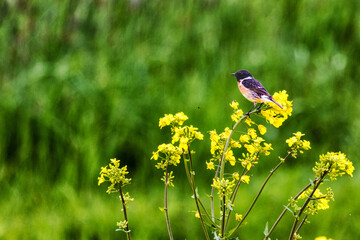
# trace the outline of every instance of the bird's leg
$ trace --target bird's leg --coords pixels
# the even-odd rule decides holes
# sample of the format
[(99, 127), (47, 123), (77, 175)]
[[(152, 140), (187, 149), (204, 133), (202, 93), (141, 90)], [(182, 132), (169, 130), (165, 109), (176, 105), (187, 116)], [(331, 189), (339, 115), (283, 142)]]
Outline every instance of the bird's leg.
[(257, 110), (259, 111), (261, 107), (263, 104), (262, 102), (258, 107)]
[(250, 112), (256, 107), (257, 103), (255, 102), (254, 101), (254, 105), (245, 115), (249, 116), (250, 119)]

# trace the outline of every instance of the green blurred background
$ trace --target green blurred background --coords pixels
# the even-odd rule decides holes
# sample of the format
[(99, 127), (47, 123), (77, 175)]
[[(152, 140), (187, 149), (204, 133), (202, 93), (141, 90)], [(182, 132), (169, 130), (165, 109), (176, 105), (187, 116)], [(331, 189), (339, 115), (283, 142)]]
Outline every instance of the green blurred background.
[[(286, 152), (285, 140), (294, 132), (302, 131), (311, 142), (312, 150), (295, 160), (291, 160), (274, 176), (248, 219), (248, 224), (239, 230), (239, 239), (262, 239), (266, 222), (273, 223), (289, 197), (296, 194), (313, 176), (311, 169), (319, 154), (329, 151), (344, 151), (355, 166), (354, 178), (346, 177), (332, 184), (336, 201), (331, 203), (331, 208), (310, 219), (311, 224), (305, 225), (301, 232), (303, 239), (312, 239), (322, 234), (335, 239), (360, 239), (359, 163), (360, 127), (359, 63), (360, 49), (360, 4), (359, 0), (295, 1), (280, 0), (272, 3), (268, 1), (203, 0), (199, 1), (88, 0), (76, 1), (2, 0), (0, 4), (0, 230), (0, 239), (125, 239), (125, 234), (115, 231), (117, 221), (122, 219), (121, 207), (118, 196), (105, 194), (106, 186), (97, 187), (97, 177), (101, 166), (107, 165), (110, 158), (116, 157), (129, 167), (132, 184), (126, 188), (136, 200), (129, 205), (129, 220), (133, 239), (168, 239), (163, 213), (157, 208), (163, 206), (163, 186), (160, 180), (162, 174), (149, 159), (153, 150), (160, 144), (169, 140), (168, 131), (158, 130), (158, 120), (165, 113), (185, 112), (190, 118), (189, 123), (199, 127), (207, 138), (199, 144), (194, 144), (195, 154), (196, 179), (202, 197), (205, 202), (212, 176), (205, 168), (205, 161), (210, 158), (208, 132), (215, 128), (220, 131), (231, 124), (229, 102), (239, 100), (241, 109), (248, 110), (252, 105), (239, 94), (235, 79), (229, 74), (240, 69), (246, 69), (262, 82), (270, 93), (285, 89), (293, 100), (294, 108), (293, 116), (279, 129), (269, 126), (266, 138), (275, 148), (272, 154), (261, 162), (253, 173), (251, 184), (241, 189), (241, 202), (236, 212), (244, 213), (269, 171)], [(201, 226), (194, 217), (195, 206), (191, 198), (192, 194), (181, 165), (176, 171), (175, 188), (170, 190), (170, 217), (176, 239), (203, 239)], [(289, 218), (280, 224), (273, 236), (284, 240), (290, 232)]]

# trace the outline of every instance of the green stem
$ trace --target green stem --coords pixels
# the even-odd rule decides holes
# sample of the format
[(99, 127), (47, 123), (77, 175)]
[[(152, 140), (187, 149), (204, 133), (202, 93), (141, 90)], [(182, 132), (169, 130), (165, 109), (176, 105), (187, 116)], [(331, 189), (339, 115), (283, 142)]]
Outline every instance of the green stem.
[(275, 168), (271, 170), (269, 175), (267, 177), (259, 191), (257, 195), (250, 206), (246, 213), (233, 231), (231, 232), (230, 236), (230, 238), (232, 234), (233, 235), (245, 220), (246, 218), (249, 214), (260, 196), (267, 183), (271, 177), (275, 172), (285, 161), (290, 155), (290, 153), (288, 153), (288, 154), (283, 160), (279, 162)]
[(168, 165), (166, 165), (165, 181), (165, 185), (164, 202), (164, 208), (166, 220), (167, 227), (170, 240), (172, 240), (174, 239), (173, 236), (170, 224), (170, 220), (168, 214), (168, 208), (167, 197), (168, 181)]
[(188, 150), (190, 165), (190, 172), (191, 188), (192, 188), (195, 201), (198, 213), (199, 213), (200, 220), (205, 236), (207, 240), (210, 240), (210, 238), (207, 231), (201, 212), (199, 205), (199, 200), (196, 191), (194, 177), (194, 173), (192, 161), (192, 157), (190, 149), (190, 147), (188, 144)]
[(129, 240), (131, 239), (129, 226), (128, 223), (128, 219), (127, 214), (126, 205), (122, 190), (121, 184), (119, 182), (119, 192), (123, 207), (123, 210), (124, 218), (126, 222), (126, 227), (125, 231), (127, 236), (127, 239)]
[[(224, 174), (224, 168), (225, 164), (224, 157), (229, 145), (230, 141), (231, 138), (234, 131), (240, 123), (241, 122), (248, 116), (244, 114), (236, 123), (233, 127), (227, 140), (224, 148), (223, 153), (221, 157), (219, 166), (218, 167), (214, 177), (216, 179), (218, 176), (220, 171), (220, 179), (222, 179)], [(215, 222), (214, 205), (214, 187), (212, 187), (211, 192), (210, 199), (211, 197), (211, 211), (212, 221)], [(249, 115), (256, 112), (257, 110), (249, 113)]]
[(226, 200), (225, 193), (224, 193), (222, 205), (223, 212), (221, 213), (223, 213), (221, 221), (222, 221), (221, 231), (221, 235), (219, 236), (224, 237), (225, 233), (225, 221), (226, 205)]
[[(189, 170), (187, 165), (187, 161), (188, 161), (190, 160), (186, 159), (184, 152), (183, 155), (185, 170), (189, 183), (192, 189), (192, 182), (190, 176)], [(205, 214), (209, 220), (213, 224), (215, 223), (213, 222), (212, 221), (212, 220), (210, 216), (205, 207), (200, 199), (201, 198), (197, 198), (198, 201), (201, 207), (205, 213)]]
[(307, 206), (312, 198), (316, 190), (320, 185), (322, 183), (323, 179), (327, 173), (326, 171), (315, 184), (314, 187), (313, 191), (310, 194), (303, 205), (295, 219), (289, 236), (289, 240), (292, 240), (294, 236), (297, 225), (299, 221), (299, 219)]
[[(242, 183), (241, 178), (243, 176), (248, 174), (249, 170), (247, 170), (246, 169), (247, 168), (244, 168), (242, 173), (241, 174), (240, 179), (238, 181), (234, 191), (231, 196), (230, 198), (231, 200), (231, 204), (232, 206), (234, 202), (237, 194), (237, 192), (239, 188), (241, 183)], [(230, 218), (231, 212), (232, 212), (230, 208), (229, 211), (225, 225), (225, 229), (226, 229)], [(245, 169), (247, 171), (245, 173)]]
[[(290, 204), (288, 204), (284, 209), (275, 222), (267, 234), (264, 239), (265, 240), (269, 239), (270, 235), (271, 235), (278, 224), (287, 211), (290, 206)], [(297, 200), (300, 195), (304, 192), (310, 187), (313, 185), (316, 180), (315, 180), (311, 183), (310, 183), (301, 190), (294, 198), (294, 200)]]
[(299, 225), (295, 232), (296, 235), (300, 229), (306, 221), (308, 216), (307, 214), (303, 219), (301, 223)]
[(220, 162), (220, 178), (221, 180), (224, 176), (225, 164), (225, 159), (224, 161), (225, 155), (225, 154), (227, 151), (231, 141), (232, 136), (234, 132), (234, 131), (240, 123), (241, 122), (247, 117), (247, 115), (243, 115), (233, 127), (226, 142), (222, 155)]

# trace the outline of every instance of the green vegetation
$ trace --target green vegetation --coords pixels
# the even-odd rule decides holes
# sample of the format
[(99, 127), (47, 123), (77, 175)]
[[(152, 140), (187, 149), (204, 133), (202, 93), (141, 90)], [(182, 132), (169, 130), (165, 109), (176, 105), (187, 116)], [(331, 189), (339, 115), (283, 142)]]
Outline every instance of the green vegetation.
[[(312, 153), (344, 151), (355, 166), (354, 178), (342, 178), (332, 186), (336, 201), (330, 203), (330, 209), (309, 220), (311, 224), (303, 226), (303, 239), (312, 239), (322, 234), (337, 240), (360, 238), (359, 182), (360, 108), (359, 81), (360, 31), (359, 0), (340, 1), (291, 1), (281, 0), (274, 3), (259, 1), (204, 1), (138, 1), (134, 0), (70, 1), (4, 1), (0, 2), (0, 183), (0, 239), (122, 239), (125, 235), (115, 231), (122, 207), (117, 196), (106, 196), (106, 186), (97, 187), (97, 179), (101, 166), (105, 166), (111, 157), (120, 159), (128, 168), (132, 183), (128, 188), (135, 200), (130, 204), (129, 213), (133, 239), (167, 239), (166, 223), (159, 208), (163, 206), (163, 186), (159, 179), (164, 176), (154, 168), (150, 158), (155, 147), (166, 140), (166, 134), (158, 130), (158, 120), (166, 113), (185, 112), (204, 135), (204, 144), (194, 143), (196, 178), (197, 185), (207, 185), (213, 180), (204, 163), (210, 159), (208, 131), (231, 126), (229, 102), (238, 100), (242, 109), (250, 109), (252, 104), (240, 95), (234, 78), (229, 74), (240, 69), (246, 69), (259, 79), (270, 93), (285, 89), (293, 101), (294, 113), (280, 129), (268, 127), (267, 140), (277, 148), (253, 174), (257, 176), (250, 188), (241, 189), (239, 194), (244, 197), (244, 208), (251, 202), (265, 178), (271, 168), (279, 159), (272, 159), (287, 150), (285, 140), (298, 130), (306, 134), (312, 145)], [(306, 153), (294, 161), (289, 162), (269, 183), (248, 219), (249, 223), (240, 232), (240, 239), (262, 239), (266, 221), (272, 221), (282, 210), (289, 196), (296, 194), (292, 189), (298, 189), (310, 182), (305, 179), (313, 177), (310, 170), (318, 156)], [(175, 239), (198, 239), (203, 236), (202, 228), (195, 216), (191, 189), (185, 183), (186, 177), (179, 167), (175, 180), (175, 188), (169, 193), (170, 215)], [(274, 235), (282, 239), (288, 237), (288, 226), (280, 225)], [(184, 202), (184, 193), (190, 197)]]

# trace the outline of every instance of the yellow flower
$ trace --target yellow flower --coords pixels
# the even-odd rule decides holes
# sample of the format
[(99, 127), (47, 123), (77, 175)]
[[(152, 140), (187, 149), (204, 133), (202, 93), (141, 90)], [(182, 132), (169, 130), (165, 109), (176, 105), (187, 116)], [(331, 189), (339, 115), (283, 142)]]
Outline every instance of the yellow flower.
[(200, 219), (200, 215), (198, 211), (196, 211), (195, 216), (195, 217)]
[(233, 190), (232, 188), (235, 186), (235, 180), (230, 181), (227, 179), (222, 178), (221, 181), (218, 177), (213, 179), (213, 183), (211, 186), (218, 190), (218, 195), (221, 197), (231, 194)]
[(166, 143), (159, 145), (158, 148), (157, 152), (153, 152), (153, 155), (151, 159), (157, 161), (156, 168), (165, 170), (167, 165), (172, 165), (177, 166), (177, 165), (180, 161), (183, 150), (179, 147), (175, 146), (172, 144), (164, 144)]
[(160, 118), (159, 123), (159, 127), (162, 128), (169, 125), (174, 124), (179, 126), (183, 125), (183, 124), (188, 118), (183, 112), (179, 112), (174, 115), (172, 114), (165, 114), (163, 118)]
[(188, 121), (188, 117), (182, 112), (178, 112), (180, 113), (176, 113), (174, 117), (176, 123), (180, 125), (184, 125), (183, 124), (187, 119)]
[(239, 109), (238, 108), (239, 103), (236, 101), (232, 101), (230, 105), (230, 107), (234, 109), (235, 110)]
[(345, 174), (349, 174), (352, 178), (353, 175), (354, 167), (351, 161), (347, 159), (346, 155), (344, 153), (338, 152), (337, 153), (333, 152), (329, 152), (326, 154), (320, 155), (320, 159), (319, 161), (315, 163), (315, 167), (313, 169), (317, 177), (323, 176), (323, 174), (327, 174), (329, 177), (331, 181), (335, 180), (337, 176), (341, 176)]
[(151, 159), (158, 160), (159, 154), (158, 150), (157, 152), (153, 152), (153, 154), (151, 158)]
[(182, 137), (181, 139), (180, 137), (180, 141), (179, 148), (186, 150), (188, 150), (188, 145), (189, 139), (186, 137)]
[(203, 139), (203, 135), (201, 132), (197, 131), (199, 129), (195, 127), (194, 128), (191, 124), (190, 126), (185, 126), (181, 127), (173, 126), (172, 129), (172, 134), (173, 134), (171, 143), (173, 144), (177, 142), (179, 142), (179, 148), (184, 149), (186, 152), (188, 149), (188, 145), (193, 141), (196, 139), (202, 140)]
[(265, 156), (271, 155), (270, 154), (269, 150), (273, 150), (272, 145), (267, 143), (264, 143), (264, 147), (262, 149), (263, 153), (264, 151)]
[(120, 163), (120, 160), (115, 159), (117, 158), (114, 158), (110, 159), (111, 164), (112, 164), (117, 167), (119, 167)]
[[(327, 188), (327, 194), (323, 194), (319, 189), (316, 189), (310, 200), (310, 201), (305, 211), (305, 213), (309, 215), (313, 215), (317, 214), (319, 210), (325, 210), (329, 208), (329, 203), (330, 199), (334, 200), (333, 195), (331, 188)], [(313, 191), (313, 189), (309, 188), (299, 196), (299, 199), (303, 199), (308, 198)]]
[(239, 110), (235, 110), (233, 114), (231, 116), (232, 121), (237, 122), (244, 114), (242, 110), (240, 108)]
[(98, 178), (98, 186), (106, 181), (110, 182), (110, 186), (108, 188), (106, 192), (109, 194), (113, 192), (118, 192), (117, 188), (119, 183), (122, 187), (130, 183), (131, 179), (130, 178), (126, 178), (126, 176), (129, 172), (127, 170), (127, 166), (125, 165), (124, 167), (120, 167), (120, 160), (115, 159), (117, 158), (113, 158), (111, 159), (110, 160), (110, 164), (105, 167), (101, 167), (100, 175)]
[(224, 138), (227, 139), (230, 135), (231, 131), (227, 126), (224, 131)]
[(250, 136), (248, 135), (241, 135), (240, 138), (240, 142), (244, 143), (244, 142), (248, 143), (250, 139)]
[(306, 140), (303, 140), (302, 148), (305, 150), (307, 150), (311, 149), (310, 144), (310, 142)]
[(295, 136), (299, 141), (301, 137), (305, 135), (306, 134), (302, 134), (302, 133), (298, 131), (299, 132), (294, 133)]
[(248, 175), (244, 175), (242, 176), (241, 177), (241, 181), (247, 184), (249, 184), (250, 178)]
[(265, 103), (271, 106), (273, 108), (267, 109), (262, 109), (261, 113), (269, 123), (276, 127), (280, 127), (284, 121), (289, 117), (287, 116), (291, 116), (292, 110), (292, 101), (288, 101), (288, 95), (285, 90), (284, 90), (280, 92), (276, 92), (273, 96), (273, 99), (280, 104), (283, 108), (283, 109), (280, 108), (275, 104), (271, 102)]
[(117, 225), (119, 229), (126, 229), (127, 227), (128, 221), (124, 220), (124, 221), (117, 222)]
[(229, 161), (232, 166), (234, 166), (236, 162), (236, 160), (233, 154), (233, 151), (232, 150), (228, 150), (225, 154), (225, 159)]
[(159, 127), (162, 128), (171, 124), (174, 120), (174, 116), (171, 114), (164, 114), (166, 115), (162, 118), (160, 118), (159, 123)]
[(238, 172), (234, 172), (232, 175), (233, 179), (238, 180), (240, 179), (239, 173)]
[(169, 175), (166, 176), (166, 172), (164, 172), (164, 176), (161, 179), (164, 183), (170, 187), (174, 187), (173, 181), (174, 177), (173, 175), (173, 171), (169, 171), (171, 172), (167, 174)]
[(207, 162), (206, 161), (207, 169), (212, 170), (216, 169), (215, 168), (214, 164), (211, 160), (211, 162)]
[(194, 137), (199, 140), (203, 140), (204, 136), (201, 132), (195, 131), (194, 132)]
[(247, 134), (253, 139), (257, 138), (256, 130), (252, 128), (250, 128), (249, 127), (248, 132)]
[(247, 117), (245, 120), (245, 123), (249, 126), (250, 126), (255, 123), (249, 118), (251, 117)]
[(297, 138), (296, 137), (292, 137), (288, 139), (287, 138), (286, 143), (288, 143), (288, 146), (291, 147), (293, 146), (291, 145), (295, 145), (293, 144), (297, 142)]
[(253, 145), (249, 144), (245, 144), (244, 146), (250, 154), (254, 154), (256, 151), (257, 150)]
[(104, 177), (104, 175), (100, 175), (102, 176), (98, 177), (98, 186), (101, 186), (99, 185), (106, 181)]
[(242, 214), (235, 213), (235, 217), (236, 221), (241, 221), (243, 217)]
[(305, 135), (300, 132), (298, 132), (293, 134), (294, 136), (286, 140), (286, 142), (291, 149), (291, 154), (295, 159), (297, 155), (298, 150), (301, 153), (303, 153), (302, 149), (303, 150), (307, 150), (311, 149), (310, 144), (310, 142), (306, 140), (302, 140), (301, 137)]
[(261, 135), (264, 135), (266, 132), (267, 131), (266, 127), (262, 125), (258, 125), (258, 128)]
[(232, 139), (231, 140), (231, 147), (236, 148), (241, 148), (242, 144), (241, 146), (240, 142), (236, 141)]
[[(122, 196), (124, 197), (124, 201), (125, 205), (126, 205), (131, 202), (134, 201), (134, 198), (131, 198), (129, 193), (127, 192)], [(119, 197), (121, 201), (121, 196), (119, 196)]]

